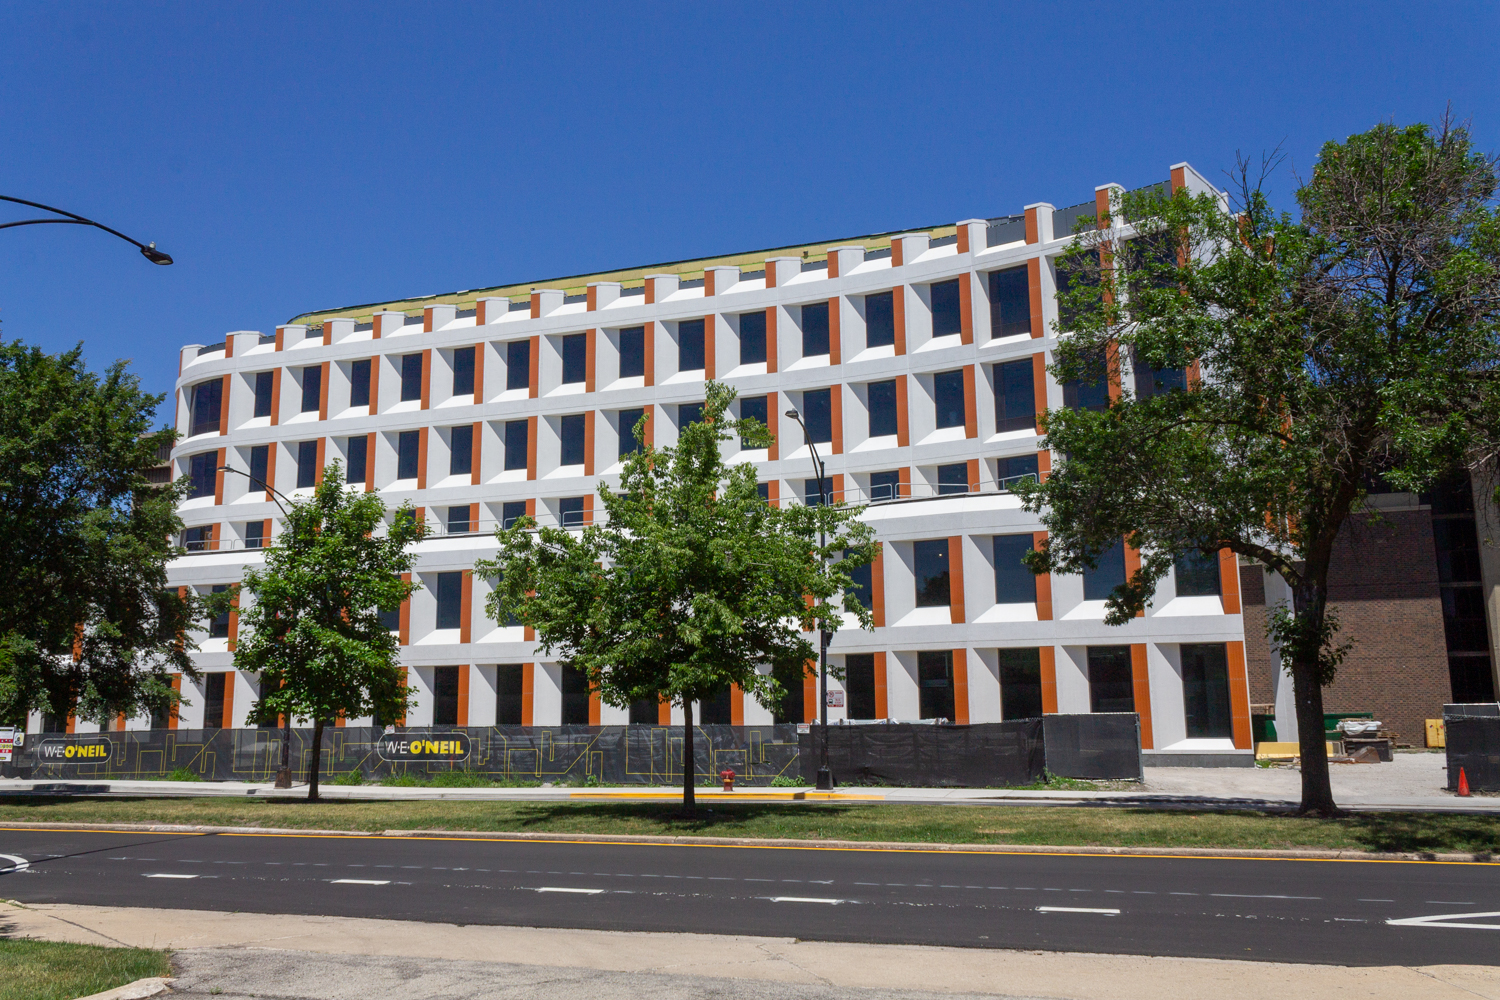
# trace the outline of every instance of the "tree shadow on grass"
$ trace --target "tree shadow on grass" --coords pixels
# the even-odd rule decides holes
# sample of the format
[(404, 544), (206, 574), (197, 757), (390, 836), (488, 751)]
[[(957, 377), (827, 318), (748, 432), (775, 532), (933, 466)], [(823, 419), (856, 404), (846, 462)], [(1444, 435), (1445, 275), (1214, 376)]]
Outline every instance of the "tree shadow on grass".
[[(766, 820), (809, 809), (804, 805), (760, 804), (730, 804), (698, 805), (696, 817), (689, 819), (681, 817), (681, 803), (537, 803), (521, 805), (514, 815), (521, 829), (580, 828), (594, 821), (602, 828), (631, 824), (648, 828), (648, 832), (665, 834), (733, 836)], [(821, 803), (816, 806), (818, 818), (831, 822), (841, 819), (851, 810), (848, 806)]]
[(1421, 853), (1432, 852), (1500, 853), (1500, 817), (1479, 815), (1403, 813), (1356, 813), (1346, 815), (1331, 821), (1339, 824), (1366, 850), (1377, 852)]

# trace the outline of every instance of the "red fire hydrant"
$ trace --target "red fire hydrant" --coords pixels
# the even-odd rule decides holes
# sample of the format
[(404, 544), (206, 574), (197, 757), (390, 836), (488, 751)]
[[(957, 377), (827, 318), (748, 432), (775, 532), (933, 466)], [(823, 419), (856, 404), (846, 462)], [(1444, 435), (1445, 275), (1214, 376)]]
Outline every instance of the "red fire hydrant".
[(723, 790), (731, 793), (734, 789), (735, 770), (728, 769), (721, 772), (721, 778), (723, 782)]

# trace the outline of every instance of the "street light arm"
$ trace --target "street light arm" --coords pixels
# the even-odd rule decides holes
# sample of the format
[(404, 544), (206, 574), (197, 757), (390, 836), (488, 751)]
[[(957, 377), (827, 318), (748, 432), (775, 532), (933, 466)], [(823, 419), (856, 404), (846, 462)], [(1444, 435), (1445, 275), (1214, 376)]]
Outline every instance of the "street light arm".
[(281, 503), (281, 499), (288, 499), (268, 483), (261, 479), (241, 470), (226, 466), (218, 467), (216, 471), (231, 472), (241, 475), (262, 486), (268, 492), (272, 494), (273, 500), (281, 510), (284, 517), (288, 516), (286, 509)]
[(169, 265), (174, 262), (169, 255), (155, 248), (155, 243), (144, 244), (104, 224), (70, 212), (40, 203), (13, 197), (0, 195), (0, 201), (19, 204), (51, 212), (66, 217), (62, 219), (47, 219), (25, 220), (0, 225), (0, 229), (25, 225), (55, 223), (60, 224), (77, 224), (95, 227), (136, 246), (147, 259), (154, 263), (162, 265)]

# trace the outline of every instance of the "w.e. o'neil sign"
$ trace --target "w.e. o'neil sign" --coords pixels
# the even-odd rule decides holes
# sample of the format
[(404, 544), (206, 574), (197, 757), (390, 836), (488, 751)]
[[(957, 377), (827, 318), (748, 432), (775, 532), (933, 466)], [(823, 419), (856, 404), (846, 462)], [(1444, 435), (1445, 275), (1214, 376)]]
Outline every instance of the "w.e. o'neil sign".
[(112, 753), (112, 744), (109, 739), (102, 737), (73, 740), (44, 740), (37, 745), (36, 752), (40, 762), (69, 764), (78, 763), (101, 763), (109, 760)]
[(425, 761), (454, 761), (467, 759), (471, 746), (470, 738), (465, 732), (418, 732), (414, 733), (383, 733), (377, 743), (377, 752), (381, 759), (390, 762)]

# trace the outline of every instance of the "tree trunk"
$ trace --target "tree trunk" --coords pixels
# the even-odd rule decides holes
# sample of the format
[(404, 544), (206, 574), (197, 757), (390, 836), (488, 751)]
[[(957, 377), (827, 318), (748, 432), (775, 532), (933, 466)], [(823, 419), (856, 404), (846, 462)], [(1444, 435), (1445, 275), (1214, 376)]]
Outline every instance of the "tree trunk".
[(321, 720), (315, 720), (311, 752), (311, 757), (308, 767), (308, 780), (309, 786), (308, 801), (314, 802), (319, 801), (319, 776), (321, 764), (321, 743), (325, 723)]
[[(1302, 796), (1299, 812), (1305, 814), (1332, 815), (1338, 811), (1331, 790), (1323, 714), (1323, 693), (1319, 678), (1318, 649), (1302, 644), (1293, 655), (1292, 672), (1299, 739)], [(1320, 635), (1326, 607), (1326, 587), (1318, 581), (1310, 581), (1293, 591), (1295, 613), (1310, 635)]]
[(681, 815), (685, 818), (691, 819), (695, 818), (695, 765), (694, 738), (693, 703), (691, 699), (683, 698), (685, 724), (683, 746), (683, 799)]

